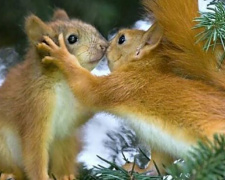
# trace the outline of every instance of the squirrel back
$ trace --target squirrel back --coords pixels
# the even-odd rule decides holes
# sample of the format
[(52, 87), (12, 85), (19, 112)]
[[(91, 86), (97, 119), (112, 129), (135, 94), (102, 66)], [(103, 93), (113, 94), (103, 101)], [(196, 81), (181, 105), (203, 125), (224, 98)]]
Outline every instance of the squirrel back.
[(164, 37), (166, 40), (162, 41), (163, 51), (160, 51), (161, 55), (167, 58), (169, 66), (172, 68), (172, 71), (181, 76), (186, 77), (193, 79), (203, 80), (204, 82), (215, 85), (217, 87), (224, 89), (225, 87), (223, 64), (220, 70), (218, 67), (218, 58), (220, 58), (219, 54), (221, 55), (219, 48), (214, 52), (210, 49), (207, 53), (203, 49), (203, 42), (196, 43), (197, 40), (196, 35), (203, 31), (202, 27), (197, 29), (192, 28), (197, 24), (193, 19), (200, 16), (198, 9), (198, 4), (197, 0), (184, 0), (143, 0), (143, 3), (149, 13), (153, 14), (157, 22), (162, 26), (164, 33)]

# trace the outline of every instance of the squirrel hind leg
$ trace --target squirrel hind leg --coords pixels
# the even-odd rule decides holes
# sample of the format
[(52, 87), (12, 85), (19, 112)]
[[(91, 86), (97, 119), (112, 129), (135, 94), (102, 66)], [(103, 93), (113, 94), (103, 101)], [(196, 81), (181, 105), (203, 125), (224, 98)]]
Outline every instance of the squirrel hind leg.
[[(157, 174), (158, 174), (157, 170), (158, 168), (159, 172), (162, 174), (165, 174), (166, 172), (164, 167), (167, 166), (171, 165), (175, 159), (168, 154), (155, 149), (152, 149), (151, 154), (151, 160), (148, 167), (149, 170), (153, 170), (153, 172), (157, 172)], [(156, 165), (157, 167), (157, 168), (156, 170)]]
[(78, 138), (79, 137), (73, 136), (72, 136), (62, 139), (58, 139), (53, 141), (50, 156), (51, 161), (50, 162), (50, 173), (54, 175), (58, 180), (71, 180), (75, 179), (75, 176), (77, 176), (79, 171), (79, 164), (75, 161), (74, 163), (74, 159), (76, 159), (78, 154), (80, 151), (81, 147), (81, 143)]

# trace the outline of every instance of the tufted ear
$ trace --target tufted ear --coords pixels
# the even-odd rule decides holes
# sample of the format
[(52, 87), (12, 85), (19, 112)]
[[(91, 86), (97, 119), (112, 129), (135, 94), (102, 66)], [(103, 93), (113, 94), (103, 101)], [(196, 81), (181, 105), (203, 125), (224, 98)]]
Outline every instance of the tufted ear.
[(53, 32), (53, 30), (39, 18), (37, 16), (33, 15), (32, 15), (28, 17), (27, 16), (25, 23), (25, 27), (26, 33), (30, 41), (35, 44), (43, 40), (43, 35), (51, 35)]
[(54, 12), (54, 14), (52, 18), (53, 21), (59, 20), (66, 21), (70, 20), (68, 15), (67, 15), (66, 11), (65, 11), (61, 9), (56, 9)]
[(136, 54), (137, 56), (145, 53), (142, 52), (144, 52), (150, 51), (156, 48), (159, 44), (163, 36), (163, 29), (156, 21), (145, 33), (143, 36), (142, 40), (140, 41), (142, 42), (137, 50)]

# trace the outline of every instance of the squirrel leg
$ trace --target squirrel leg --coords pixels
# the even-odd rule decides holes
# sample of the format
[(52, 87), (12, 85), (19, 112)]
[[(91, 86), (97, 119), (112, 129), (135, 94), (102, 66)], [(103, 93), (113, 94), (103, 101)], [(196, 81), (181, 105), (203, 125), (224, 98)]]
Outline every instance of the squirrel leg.
[[(151, 154), (151, 159), (149, 165), (147, 169), (148, 171), (151, 170), (156, 174), (158, 174), (156, 167), (157, 166), (158, 169), (161, 174), (165, 174), (165, 169), (164, 167), (169, 165), (173, 163), (174, 159), (174, 158), (167, 154), (163, 152), (156, 150), (157, 149), (152, 149)], [(156, 166), (154, 165), (156, 164)], [(154, 163), (155, 161), (155, 164)]]
[(40, 91), (36, 88), (38, 92), (33, 91), (30, 99), (26, 102), (29, 110), (23, 113), (23, 117), (19, 120), (24, 124), (20, 127), (20, 132), (22, 147), (22, 153), (24, 169), (27, 179), (34, 180), (48, 180), (49, 178), (48, 174), (49, 164), (49, 151), (50, 145), (53, 141), (52, 130), (52, 110), (54, 103), (54, 94), (48, 90), (44, 90)]
[[(46, 128), (44, 128), (45, 125), (41, 127), (40, 126), (36, 129), (32, 128), (28, 129), (26, 132), (22, 132), (24, 133), (22, 138), (23, 148), (23, 155), (25, 171), (28, 178), (28, 179), (37, 180), (47, 180), (49, 179), (48, 172), (48, 163), (49, 159), (48, 158), (49, 137), (47, 137)], [(35, 124), (36, 128), (38, 124)]]
[(50, 158), (50, 174), (52, 174), (59, 180), (70, 180), (74, 179), (74, 176), (77, 175), (78, 165), (75, 163), (75, 159), (79, 151), (80, 147), (79, 141), (78, 141), (74, 135), (61, 139), (55, 139), (51, 147)]

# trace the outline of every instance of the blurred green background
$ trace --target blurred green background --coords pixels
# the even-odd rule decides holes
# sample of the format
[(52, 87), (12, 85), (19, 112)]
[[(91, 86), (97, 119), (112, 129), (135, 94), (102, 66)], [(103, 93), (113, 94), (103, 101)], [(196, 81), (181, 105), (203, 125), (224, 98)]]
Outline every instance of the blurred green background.
[(124, 27), (128, 27), (132, 25), (136, 20), (140, 19), (143, 13), (143, 9), (139, 0), (0, 0), (0, 10), (1, 14), (0, 19), (0, 48), (12, 46), (16, 48), (17, 51), (23, 55), (26, 44), (26, 38), (23, 26), (25, 17), (31, 13), (35, 14), (41, 18), (41, 19), (46, 21), (50, 19), (55, 8), (61, 8), (65, 9), (70, 17), (78, 18), (95, 26), (103, 35), (103, 36), (107, 37), (108, 32), (114, 28)]

